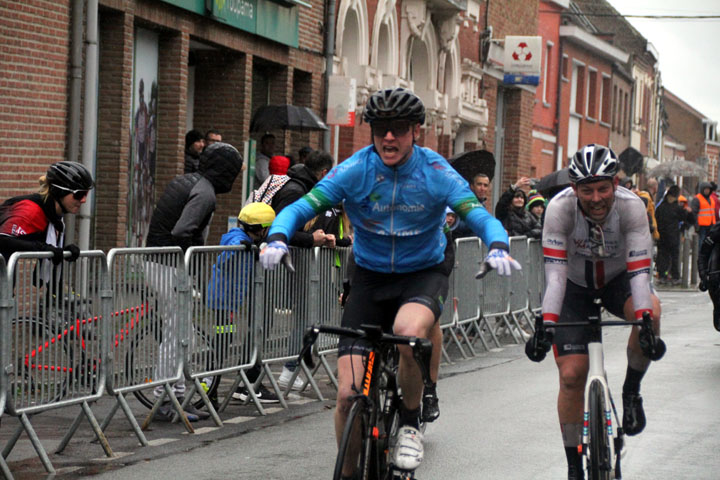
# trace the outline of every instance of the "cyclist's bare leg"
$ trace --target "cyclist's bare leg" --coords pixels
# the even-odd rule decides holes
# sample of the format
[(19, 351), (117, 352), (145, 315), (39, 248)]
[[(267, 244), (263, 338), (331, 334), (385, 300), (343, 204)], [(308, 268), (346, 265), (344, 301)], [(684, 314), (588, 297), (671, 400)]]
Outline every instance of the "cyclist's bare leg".
[[(641, 382), (650, 365), (651, 360), (643, 354), (639, 341), (639, 327), (633, 327), (629, 337), (627, 351), (628, 365), (622, 390), (623, 396), (623, 427), (628, 435), (636, 435), (643, 431), (646, 424), (646, 420), (642, 404), (642, 398), (640, 394)], [(660, 303), (656, 295), (651, 295), (652, 304), (653, 328), (656, 334), (660, 334), (660, 318), (661, 312)], [(630, 297), (623, 306), (626, 319), (635, 320), (634, 308)]]
[(556, 362), (559, 370), (560, 384), (557, 407), (563, 442), (568, 463), (568, 478), (575, 478), (582, 466), (581, 460), (576, 447), (581, 443), (581, 435), (582, 431), (584, 386), (586, 381), (589, 365), (589, 355), (577, 354), (556, 357)]
[(558, 415), (561, 424), (578, 424), (582, 423), (583, 413), (583, 403), (584, 389), (586, 381), (589, 364), (588, 356), (583, 354), (572, 354), (569, 355), (555, 357), (559, 372), (559, 380), (560, 386), (558, 400)]
[[(362, 378), (364, 373), (364, 356), (353, 354), (340, 356), (337, 361), (338, 375), (338, 390), (335, 415), (335, 424), (336, 440), (339, 445), (343, 432), (347, 417), (352, 406), (352, 397), (357, 393), (352, 389), (353, 380), (358, 391), (361, 391)], [(348, 454), (345, 458), (355, 458), (359, 453), (359, 432), (357, 432), (348, 448)], [(343, 468), (343, 475), (349, 476), (353, 474), (352, 465), (346, 462)]]
[[(398, 382), (403, 394), (403, 405), (408, 410), (414, 410), (419, 409), (423, 390), (423, 381), (421, 371), (412, 354), (412, 349), (408, 346), (398, 346), (400, 357), (398, 373)], [(405, 303), (399, 310), (395, 318), (393, 328), (395, 335), (414, 336), (420, 338), (428, 338), (436, 318), (432, 311), (424, 305), (417, 303)]]

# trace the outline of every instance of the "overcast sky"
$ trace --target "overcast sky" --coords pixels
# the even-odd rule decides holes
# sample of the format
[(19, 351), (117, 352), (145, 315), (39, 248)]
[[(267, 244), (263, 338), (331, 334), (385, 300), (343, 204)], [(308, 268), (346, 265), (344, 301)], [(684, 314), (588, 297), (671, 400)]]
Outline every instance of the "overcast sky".
[[(660, 67), (663, 85), (687, 103), (710, 119), (720, 122), (720, 58), (718, 48), (718, 39), (720, 32), (720, 18), (703, 20), (671, 19), (650, 19), (628, 18), (628, 20), (644, 37), (650, 41), (659, 53)], [(720, 0), (608, 0), (622, 15), (720, 15)]]

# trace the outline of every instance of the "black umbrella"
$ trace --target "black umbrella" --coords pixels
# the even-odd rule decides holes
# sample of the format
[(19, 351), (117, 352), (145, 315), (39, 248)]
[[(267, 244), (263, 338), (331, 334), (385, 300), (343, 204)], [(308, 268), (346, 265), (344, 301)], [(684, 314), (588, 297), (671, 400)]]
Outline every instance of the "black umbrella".
[(474, 177), (479, 173), (485, 174), (492, 181), (495, 169), (495, 158), (491, 152), (484, 150), (477, 150), (473, 151), (459, 153), (448, 160), (451, 165), (468, 183), (472, 183)]
[(273, 130), (306, 130), (323, 131), (328, 129), (324, 122), (309, 108), (286, 104), (284, 105), (268, 105), (260, 107), (253, 116), (250, 127), (250, 132), (263, 132)]
[(628, 147), (618, 157), (622, 169), (628, 177), (643, 170), (643, 155), (638, 151), (632, 147)]
[(541, 178), (536, 185), (536, 189), (541, 192), (547, 197), (551, 197), (560, 190), (565, 188), (570, 185), (569, 173), (567, 168), (563, 168), (563, 169), (555, 171)]

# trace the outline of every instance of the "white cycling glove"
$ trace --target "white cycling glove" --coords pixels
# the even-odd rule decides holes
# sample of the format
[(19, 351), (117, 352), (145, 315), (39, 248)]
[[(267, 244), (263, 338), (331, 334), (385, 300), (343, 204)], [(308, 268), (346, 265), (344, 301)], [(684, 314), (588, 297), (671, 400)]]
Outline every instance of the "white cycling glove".
[(507, 251), (500, 249), (491, 249), (488, 254), (485, 260), (492, 268), (496, 270), (499, 275), (504, 276), (510, 276), (513, 268), (516, 270), (521, 270), (521, 265), (509, 255)]
[(283, 257), (289, 254), (287, 245), (281, 241), (272, 241), (263, 248), (260, 252), (259, 259), (262, 266), (266, 269), (272, 270), (281, 262)]

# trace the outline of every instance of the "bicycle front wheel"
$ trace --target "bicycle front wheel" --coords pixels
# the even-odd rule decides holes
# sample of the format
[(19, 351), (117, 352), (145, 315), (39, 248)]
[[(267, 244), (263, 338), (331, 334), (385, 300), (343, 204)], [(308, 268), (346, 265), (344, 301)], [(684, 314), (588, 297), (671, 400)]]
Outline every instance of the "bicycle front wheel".
[(596, 380), (592, 382), (589, 392), (589, 430), (587, 468), (588, 480), (610, 480), (611, 464), (609, 441), (607, 430), (606, 407), (605, 403), (604, 390), (600, 382)]
[(370, 454), (373, 442), (370, 434), (369, 415), (364, 399), (358, 398), (353, 404), (345, 424), (339, 447), (334, 471), (333, 480), (341, 480), (344, 466), (348, 474), (355, 474), (355, 478), (366, 480), (371, 479), (369, 469)]

